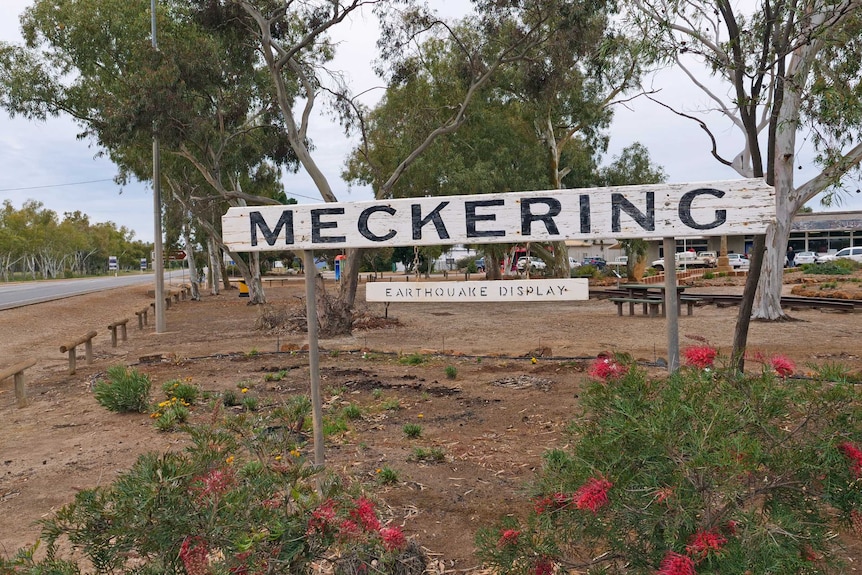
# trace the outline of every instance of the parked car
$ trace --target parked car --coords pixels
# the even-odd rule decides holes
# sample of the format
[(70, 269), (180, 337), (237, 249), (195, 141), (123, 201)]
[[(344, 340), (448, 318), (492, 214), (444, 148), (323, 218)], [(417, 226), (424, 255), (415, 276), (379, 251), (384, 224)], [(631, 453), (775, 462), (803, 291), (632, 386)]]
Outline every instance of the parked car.
[(794, 261), (796, 265), (811, 264), (816, 262), (817, 254), (814, 252), (808, 251), (804, 251), (796, 254)]
[(697, 253), (697, 257), (701, 259), (710, 267), (715, 267), (717, 263), (717, 253), (713, 251), (703, 251)]
[(823, 263), (832, 261), (843, 258), (850, 259), (857, 262), (862, 263), (862, 246), (858, 246), (854, 247), (850, 247), (844, 248), (832, 254), (824, 254), (817, 257), (816, 263)]
[[(707, 268), (714, 266), (714, 260), (707, 258), (703, 258), (692, 251), (678, 252), (674, 255), (676, 268), (681, 269)], [(653, 261), (650, 265), (658, 271), (663, 271), (665, 268), (664, 258)]]
[(574, 258), (570, 256), (569, 255), (568, 260), (568, 261), (570, 269), (574, 269), (580, 266), (581, 264), (579, 261)]
[(744, 255), (740, 254), (732, 253), (727, 254), (729, 264), (733, 269), (738, 270), (747, 270), (750, 266), (750, 262)]
[(619, 256), (606, 264), (616, 269), (624, 268), (627, 266), (628, 256)]
[(477, 259), (476, 258), (475, 263), (478, 272), (484, 272), (485, 270), (485, 261), (484, 257), (481, 257)]
[[(541, 271), (545, 270), (547, 266), (545, 262), (541, 259), (537, 257), (531, 256), (529, 259), (529, 265), (531, 270)], [(521, 272), (525, 271), (527, 265), (528, 259), (527, 257), (520, 257), (517, 262), (517, 270)]]
[(593, 266), (598, 269), (603, 269), (606, 267), (607, 263), (605, 259), (600, 257), (590, 257), (583, 259), (581, 265), (589, 265)]

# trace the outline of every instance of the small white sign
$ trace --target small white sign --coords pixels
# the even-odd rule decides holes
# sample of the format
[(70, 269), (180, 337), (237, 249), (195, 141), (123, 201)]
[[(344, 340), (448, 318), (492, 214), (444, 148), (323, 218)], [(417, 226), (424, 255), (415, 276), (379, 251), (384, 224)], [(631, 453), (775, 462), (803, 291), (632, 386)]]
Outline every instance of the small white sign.
[(426, 282), (373, 282), (366, 284), (366, 302), (487, 302), (522, 301), (540, 302), (585, 300), (589, 298), (589, 283), (587, 278), (575, 278), (573, 279), (545, 279), (502, 281)]

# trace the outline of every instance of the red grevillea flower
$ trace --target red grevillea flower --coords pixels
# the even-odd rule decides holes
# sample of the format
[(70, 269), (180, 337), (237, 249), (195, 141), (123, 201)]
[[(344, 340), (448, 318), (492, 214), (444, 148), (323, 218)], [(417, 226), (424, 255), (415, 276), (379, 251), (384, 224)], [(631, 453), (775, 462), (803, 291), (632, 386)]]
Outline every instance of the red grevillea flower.
[(510, 546), (514, 546), (518, 544), (520, 535), (520, 531), (518, 530), (509, 529), (502, 532), (497, 544), (499, 548)]
[(588, 373), (593, 378), (603, 381), (620, 378), (628, 372), (628, 367), (612, 358), (601, 356), (596, 358), (589, 368)]
[(363, 497), (358, 500), (355, 508), (350, 511), (350, 516), (360, 524), (366, 531), (378, 531), (380, 528), (380, 524), (377, 518), (373, 502)]
[(205, 541), (199, 536), (185, 538), (178, 553), (188, 575), (207, 575), (209, 571), (208, 549)]
[(683, 359), (686, 365), (703, 369), (712, 367), (718, 354), (717, 350), (710, 346), (706, 345), (691, 346), (682, 350)]
[(600, 508), (608, 503), (608, 491), (614, 484), (601, 477), (596, 478), (591, 478), (582, 486), (576, 491), (573, 497), (575, 505), (578, 509), (592, 511), (594, 514)]
[(402, 531), (397, 527), (385, 527), (380, 529), (380, 533), (384, 548), (388, 551), (392, 551), (405, 548), (406, 543), (406, 539)]
[(552, 575), (554, 572), (554, 565), (553, 561), (549, 558), (543, 556), (536, 562), (533, 571), (534, 575)]
[(193, 488), (201, 499), (222, 494), (230, 488), (235, 482), (235, 476), (233, 470), (213, 469), (204, 475), (200, 476), (195, 480)]
[(336, 517), (335, 503), (332, 499), (327, 499), (311, 513), (311, 517), (309, 518), (307, 531), (310, 535), (315, 532), (323, 532), (332, 524)]
[(850, 442), (844, 442), (837, 447), (851, 462), (851, 468), (855, 476), (859, 478), (862, 473), (862, 451)]
[(795, 364), (787, 357), (779, 355), (775, 355), (770, 360), (770, 364), (773, 370), (781, 377), (787, 377), (792, 375), (795, 371)]
[(669, 550), (663, 559), (657, 575), (696, 575), (694, 567), (694, 563), (692, 559), (684, 555)]
[(693, 535), (686, 549), (687, 554), (692, 557), (695, 561), (701, 561), (708, 555), (710, 551), (718, 551), (726, 544), (727, 539), (721, 535), (713, 531), (699, 531)]
[(540, 498), (535, 501), (534, 507), (537, 514), (541, 514), (551, 509), (551, 511), (564, 508), (572, 502), (573, 495), (560, 492), (556, 492), (550, 496)]

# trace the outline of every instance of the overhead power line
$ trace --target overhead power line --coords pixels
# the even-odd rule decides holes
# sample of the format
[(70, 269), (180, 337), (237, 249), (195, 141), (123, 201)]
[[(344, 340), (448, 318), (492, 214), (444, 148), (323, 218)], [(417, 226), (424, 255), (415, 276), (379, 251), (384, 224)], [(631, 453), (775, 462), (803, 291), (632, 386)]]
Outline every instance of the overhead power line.
[(112, 178), (104, 179), (76, 182), (47, 185), (0, 189), (0, 192), (5, 192), (20, 191), (40, 189), (63, 187), (103, 182), (114, 181)]

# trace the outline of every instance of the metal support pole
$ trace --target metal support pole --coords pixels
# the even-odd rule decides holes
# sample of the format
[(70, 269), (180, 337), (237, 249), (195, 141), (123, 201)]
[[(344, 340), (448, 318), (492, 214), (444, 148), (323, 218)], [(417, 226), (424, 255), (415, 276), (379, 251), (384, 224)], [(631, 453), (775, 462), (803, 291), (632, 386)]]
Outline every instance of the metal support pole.
[[(153, 128), (153, 143), (152, 147), (153, 167), (154, 225), (154, 243), (153, 266), (155, 277), (155, 333), (162, 333), (166, 332), (164, 286), (164, 269), (162, 235), (161, 214), (160, 159), (159, 140), (155, 122)], [(156, 20), (156, 0), (151, 0), (151, 27), (152, 47), (158, 51)]]
[(665, 309), (668, 349), (668, 372), (673, 374), (679, 367), (680, 362), (679, 349), (679, 325), (678, 318), (679, 306), (676, 276), (676, 261), (675, 257), (676, 243), (675, 238), (666, 238), (663, 241), (665, 277)]
[(322, 467), (325, 463), (324, 448), (322, 405), (320, 390), (319, 352), (318, 339), (318, 327), (316, 303), (316, 268), (314, 260), (314, 255), (312, 249), (303, 251), (305, 273), (307, 326), (309, 349), (310, 390), (311, 394), (314, 447), (314, 464)]

